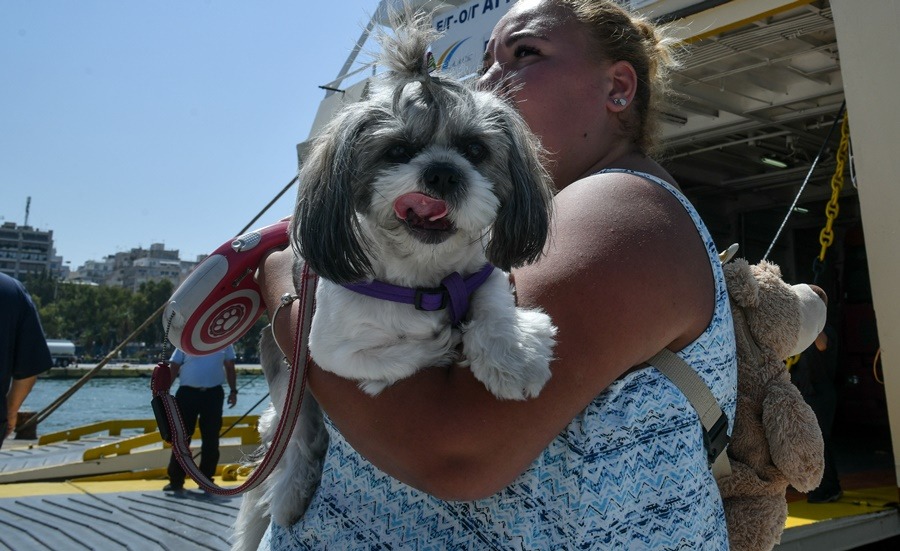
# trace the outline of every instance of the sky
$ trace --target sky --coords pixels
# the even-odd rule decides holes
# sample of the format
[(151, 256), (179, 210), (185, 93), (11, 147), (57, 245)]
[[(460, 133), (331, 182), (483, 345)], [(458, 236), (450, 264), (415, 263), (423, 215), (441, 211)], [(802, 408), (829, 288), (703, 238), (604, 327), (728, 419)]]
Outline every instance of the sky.
[[(267, 0), (263, 1), (213, 0), (58, 0), (5, 0), (0, 3), (0, 222), (25, 223), (27, 197), (31, 197), (28, 225), (53, 232), (56, 251), (72, 269), (111, 254), (158, 243), (180, 251), (181, 258), (190, 261), (232, 239), (297, 173), (296, 145), (307, 138), (324, 91), (317, 87), (334, 80), (379, 2), (375, 0)], [(291, 212), (296, 189), (291, 189), (253, 227), (274, 223)]]

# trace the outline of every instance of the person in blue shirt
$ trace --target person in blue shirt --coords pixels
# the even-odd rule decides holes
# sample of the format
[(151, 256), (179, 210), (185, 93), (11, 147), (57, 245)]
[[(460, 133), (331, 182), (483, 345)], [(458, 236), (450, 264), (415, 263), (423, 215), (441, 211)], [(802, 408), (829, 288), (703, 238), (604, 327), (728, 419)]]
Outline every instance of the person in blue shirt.
[[(186, 431), (192, 432), (198, 422), (202, 440), (199, 470), (211, 480), (214, 476), (219, 457), (219, 437), (222, 426), (222, 414), (225, 397), (222, 385), (227, 381), (230, 391), (227, 400), (230, 408), (236, 405), (238, 392), (236, 387), (235, 354), (233, 347), (229, 345), (224, 349), (208, 355), (196, 356), (187, 354), (180, 349), (176, 349), (169, 361), (173, 381), (177, 376), (180, 381), (175, 397)], [(186, 474), (172, 453), (168, 467), (169, 483), (162, 489), (166, 491), (179, 492), (183, 491)]]
[(6, 408), (0, 408), (0, 445), (15, 428), (19, 409), (36, 382), (37, 375), (52, 367), (52, 360), (36, 308), (24, 286), (17, 280), (0, 272), (0, 390), (6, 398)]

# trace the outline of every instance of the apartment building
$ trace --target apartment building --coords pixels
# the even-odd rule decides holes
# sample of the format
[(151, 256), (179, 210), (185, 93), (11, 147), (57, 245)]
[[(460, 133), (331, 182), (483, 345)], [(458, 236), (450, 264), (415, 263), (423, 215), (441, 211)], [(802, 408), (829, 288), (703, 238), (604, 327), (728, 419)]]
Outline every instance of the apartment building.
[(40, 230), (27, 225), (20, 226), (13, 222), (4, 222), (0, 228), (0, 271), (19, 280), (23, 279), (29, 275), (48, 272), (52, 274), (60, 274), (62, 262), (61, 257), (56, 256), (53, 244), (53, 232)]
[(197, 263), (180, 259), (178, 250), (167, 250), (163, 243), (153, 243), (148, 250), (141, 247), (109, 255), (102, 261), (88, 260), (69, 276), (70, 280), (123, 287), (134, 291), (138, 290), (142, 283), (167, 279), (177, 286), (184, 280)]

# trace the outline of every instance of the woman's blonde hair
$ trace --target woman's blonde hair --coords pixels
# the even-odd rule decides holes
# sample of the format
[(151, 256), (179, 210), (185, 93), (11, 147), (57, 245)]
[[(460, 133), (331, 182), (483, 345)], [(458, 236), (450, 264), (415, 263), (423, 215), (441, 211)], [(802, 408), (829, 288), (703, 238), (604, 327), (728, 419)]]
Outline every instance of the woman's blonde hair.
[(678, 66), (676, 51), (679, 41), (668, 34), (671, 27), (663, 25), (657, 26), (646, 18), (628, 10), (611, 0), (556, 0), (558, 4), (568, 9), (580, 23), (586, 26), (595, 45), (599, 60), (612, 62), (627, 61), (635, 68), (638, 83), (632, 107), (633, 117), (622, 117), (623, 129), (643, 152), (653, 151), (660, 130), (659, 121), (660, 104), (668, 92), (670, 70)]

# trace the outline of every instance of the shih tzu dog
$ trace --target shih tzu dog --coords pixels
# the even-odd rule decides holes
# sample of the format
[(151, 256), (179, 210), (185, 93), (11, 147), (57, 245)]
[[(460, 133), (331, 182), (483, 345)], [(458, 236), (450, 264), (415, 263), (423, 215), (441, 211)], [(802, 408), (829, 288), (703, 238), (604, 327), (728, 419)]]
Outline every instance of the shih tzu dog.
[[(542, 310), (517, 308), (507, 271), (538, 259), (549, 234), (552, 193), (550, 178), (543, 167), (539, 143), (510, 103), (489, 91), (478, 91), (468, 84), (428, 72), (428, 46), (435, 37), (423, 16), (414, 16), (397, 27), (394, 37), (382, 37), (382, 60), (389, 69), (365, 101), (347, 106), (315, 141), (300, 173), (300, 185), (291, 230), (291, 244), (296, 254), (294, 281), (297, 288), (304, 261), (320, 277), (309, 343), (311, 355), (320, 368), (357, 381), (362, 390), (373, 395), (424, 367), (464, 365), (498, 398), (520, 400), (536, 396), (549, 378), (556, 328)], [(244, 496), (236, 527), (236, 549), (255, 548), (270, 518), (288, 526), (302, 515), (317, 487), (328, 438), (314, 398), (307, 392), (291, 444), (269, 481)], [(287, 378), (283, 355), (266, 331), (261, 343), (261, 358), (276, 407), (281, 405)], [(280, 413), (272, 405), (259, 422), (264, 443), (270, 441)]]

